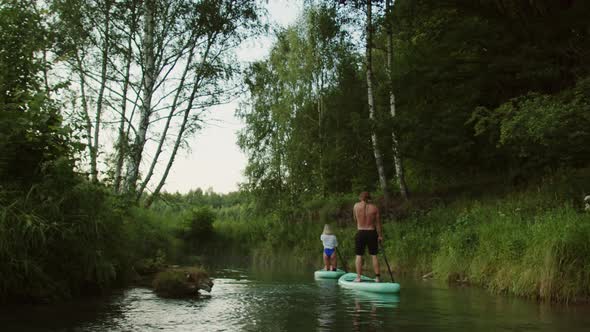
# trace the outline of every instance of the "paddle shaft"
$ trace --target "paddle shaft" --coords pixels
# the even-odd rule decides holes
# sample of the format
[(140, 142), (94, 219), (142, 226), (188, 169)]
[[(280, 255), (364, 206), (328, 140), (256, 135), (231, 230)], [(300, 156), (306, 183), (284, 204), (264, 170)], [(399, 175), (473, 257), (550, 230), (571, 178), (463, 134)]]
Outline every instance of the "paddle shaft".
[(383, 246), (381, 246), (381, 251), (383, 255), (385, 261), (391, 278), (392, 282), (396, 283), (395, 282), (390, 266), (388, 262), (387, 257), (385, 253), (385, 251)]
[(345, 273), (346, 272), (348, 272), (347, 269), (345, 261), (343, 260), (341, 255), (338, 249), (338, 247), (335, 247), (337, 253), (343, 265)]

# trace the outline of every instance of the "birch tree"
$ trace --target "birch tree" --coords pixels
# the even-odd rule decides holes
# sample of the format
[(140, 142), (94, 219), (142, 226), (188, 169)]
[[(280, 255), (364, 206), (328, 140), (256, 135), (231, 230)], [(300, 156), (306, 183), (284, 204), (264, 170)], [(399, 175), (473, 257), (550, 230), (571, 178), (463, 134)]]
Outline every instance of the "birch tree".
[[(127, 173), (126, 192), (135, 193), (137, 180), (140, 172), (139, 168), (142, 160), (143, 152), (145, 145), (147, 132), (152, 112), (152, 100), (154, 93), (155, 81), (157, 77), (155, 41), (156, 37), (156, 22), (157, 0), (145, 0), (143, 4), (144, 21), (142, 41), (141, 64), (142, 75), (140, 117), (136, 135), (129, 156), (129, 160)], [(159, 36), (164, 46), (165, 35), (168, 28), (162, 24), (161, 28), (162, 34)], [(167, 22), (166, 11), (163, 15), (164, 20), (159, 22), (171, 24)], [(160, 72), (163, 68), (157, 71)]]
[[(230, 61), (233, 50), (244, 36), (257, 27), (257, 20), (255, 3), (251, 1), (242, 2), (205, 0), (200, 2), (190, 1), (176, 1), (161, 12), (165, 13), (156, 20), (149, 19), (158, 15), (147, 0), (144, 4), (144, 27), (142, 39), (143, 56), (141, 65), (143, 76), (140, 118), (128, 164), (127, 192), (135, 194), (136, 199), (140, 199), (156, 172), (158, 164), (164, 161), (162, 173), (151, 196), (146, 202), (148, 206), (162, 189), (183, 143), (193, 133), (200, 128), (202, 112), (214, 105), (227, 102), (236, 88), (231, 83), (231, 78), (237, 69), (234, 62)], [(163, 127), (155, 127), (158, 137), (156, 150), (144, 178), (138, 183), (144, 148), (150, 126), (159, 121), (164, 121)], [(170, 152), (165, 155), (164, 150), (168, 145)]]
[(84, 124), (85, 141), (88, 152), (90, 178), (94, 182), (98, 182), (98, 159), (100, 152), (100, 136), (104, 113), (111, 96), (107, 94), (110, 90), (111, 79), (112, 58), (116, 58), (112, 48), (115, 43), (113, 36), (113, 16), (117, 3), (113, 0), (56, 0), (51, 4), (53, 10), (57, 13), (60, 47), (57, 51), (60, 56), (66, 59), (72, 74), (76, 78), (73, 82), (73, 88), (78, 92), (80, 108), (71, 110), (79, 116)]
[(124, 36), (121, 40), (125, 43), (119, 47), (122, 49), (124, 68), (124, 72), (122, 72), (122, 87), (120, 105), (120, 111), (118, 125), (117, 139), (115, 147), (115, 164), (113, 184), (113, 191), (119, 194), (123, 177), (123, 168), (125, 159), (127, 155), (129, 131), (131, 128), (127, 122), (128, 100), (132, 83), (131, 78), (131, 72), (133, 61), (134, 42), (138, 31), (139, 21), (139, 13), (140, 5), (139, 0), (129, 0), (124, 2), (119, 13), (120, 17), (127, 19), (128, 24), (121, 24), (118, 28), (120, 34)]
[(365, 55), (366, 67), (367, 91), (368, 100), (369, 116), (372, 123), (371, 136), (372, 146), (378, 173), (380, 185), (384, 195), (385, 204), (389, 203), (389, 193), (387, 181), (382, 154), (379, 147), (376, 128), (375, 119), (376, 108), (374, 94), (373, 84), (372, 53), (373, 35), (372, 12), (372, 4), (371, 0), (367, 0), (366, 27), (366, 51)]
[[(387, 54), (389, 97), (390, 113), (393, 120), (396, 120), (396, 109), (395, 96), (393, 88), (393, 60), (394, 60), (392, 19), (391, 10), (392, 12), (391, 0), (386, 0), (386, 21), (387, 43)], [(400, 192), (404, 200), (408, 200), (408, 192), (406, 184), (402, 159), (398, 148), (399, 146), (399, 138), (397, 137), (395, 129), (392, 129), (392, 144), (394, 164), (396, 177)]]
[(72, 110), (84, 124), (83, 128), (91, 177), (95, 181), (99, 180), (98, 162), (101, 158), (100, 148), (107, 150), (99, 130), (109, 128), (110, 137), (115, 137), (110, 160), (106, 160), (107, 170), (102, 177), (111, 183), (115, 192), (129, 194), (138, 201), (153, 183), (156, 196), (165, 183), (176, 156), (188, 138), (200, 128), (204, 112), (211, 106), (226, 102), (238, 89), (232, 78), (238, 68), (232, 56), (234, 48), (249, 34), (258, 32), (259, 26), (256, 1), (208, 0), (54, 0), (54, 6), (58, 11), (68, 46), (63, 55), (76, 79), (71, 86), (76, 99)]

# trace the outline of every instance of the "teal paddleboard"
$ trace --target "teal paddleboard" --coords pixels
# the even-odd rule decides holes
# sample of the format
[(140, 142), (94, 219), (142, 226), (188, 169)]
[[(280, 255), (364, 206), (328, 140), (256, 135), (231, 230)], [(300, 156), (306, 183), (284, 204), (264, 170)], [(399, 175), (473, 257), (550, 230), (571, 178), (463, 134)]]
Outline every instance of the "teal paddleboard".
[(361, 278), (361, 282), (355, 282), (357, 275), (356, 273), (348, 273), (341, 276), (338, 281), (339, 285), (346, 288), (358, 290), (367, 292), (380, 293), (398, 293), (400, 290), (400, 284), (396, 283), (388, 282), (376, 282), (372, 279), (363, 275)]
[(314, 275), (315, 279), (337, 279), (339, 278), (346, 273), (346, 272), (340, 269), (338, 269), (335, 271), (331, 271), (323, 270), (324, 269), (315, 271)]

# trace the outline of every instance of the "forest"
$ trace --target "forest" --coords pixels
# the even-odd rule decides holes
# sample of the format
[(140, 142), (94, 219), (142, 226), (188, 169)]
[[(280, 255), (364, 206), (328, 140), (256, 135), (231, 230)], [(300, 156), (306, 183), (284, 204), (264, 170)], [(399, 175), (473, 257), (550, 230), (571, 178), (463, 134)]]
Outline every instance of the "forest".
[[(396, 272), (482, 286), (492, 291), (552, 301), (587, 301), (590, 297), (590, 214), (584, 212), (583, 200), (590, 192), (590, 3), (579, 0), (387, 0), (305, 1), (303, 13), (294, 25), (280, 29), (267, 26), (262, 1), (200, 0), (1, 0), (0, 5), (0, 302), (56, 301), (100, 292), (129, 283), (142, 265), (199, 261), (197, 256), (218, 254), (220, 246), (231, 242), (234, 253), (245, 252), (260, 264), (272, 264), (271, 251), (296, 257), (301, 264), (313, 264), (323, 223), (335, 224), (346, 257), (352, 257), (353, 227), (350, 210), (360, 191), (372, 191), (383, 214), (387, 250)], [(187, 194), (165, 192), (163, 188), (177, 158), (203, 126), (208, 110), (239, 96), (242, 101), (235, 114), (244, 124), (237, 143), (249, 158), (238, 193), (221, 194), (196, 188)], [(267, 32), (276, 37), (267, 58), (244, 65), (236, 61), (235, 49), (244, 41)]]

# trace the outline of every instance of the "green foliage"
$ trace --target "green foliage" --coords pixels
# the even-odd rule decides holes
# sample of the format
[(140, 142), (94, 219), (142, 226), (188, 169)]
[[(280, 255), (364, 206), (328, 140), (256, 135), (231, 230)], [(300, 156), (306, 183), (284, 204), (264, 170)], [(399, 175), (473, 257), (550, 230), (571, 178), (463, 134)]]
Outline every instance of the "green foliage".
[(191, 210), (185, 213), (183, 224), (182, 236), (184, 240), (194, 244), (201, 242), (205, 242), (210, 236), (213, 230), (213, 223), (215, 219), (215, 213), (208, 207), (203, 207), (201, 208)]
[(590, 97), (589, 92), (590, 78), (579, 80), (575, 87), (564, 91), (558, 95), (545, 95), (533, 93), (512, 100), (502, 105), (493, 111), (481, 108), (474, 114), (476, 133), (481, 134), (486, 134), (497, 139), (498, 145), (509, 151), (513, 152), (515, 157), (530, 168), (536, 168), (548, 166), (575, 165), (585, 165), (589, 160), (589, 147), (586, 143), (590, 137)]
[[(435, 172), (451, 175), (475, 167), (479, 173), (507, 169), (522, 168), (528, 171), (532, 168), (541, 169), (546, 165), (586, 165), (581, 152), (571, 150), (581, 148), (575, 135), (585, 136), (580, 129), (588, 122), (584, 114), (585, 102), (575, 97), (574, 85), (585, 85), (583, 78), (588, 72), (587, 61), (590, 54), (586, 43), (590, 36), (582, 18), (590, 9), (587, 4), (570, 2), (559, 5), (546, 1), (531, 2), (521, 1), (512, 3), (489, 1), (479, 4), (462, 1), (439, 2), (425, 1), (396, 1), (391, 19), (394, 26), (396, 58), (394, 83), (399, 113), (397, 124), (404, 154), (410, 159), (429, 166)], [(518, 157), (519, 153), (527, 155), (527, 160)], [(474, 125), (472, 117), (481, 120)], [(488, 129), (482, 136), (482, 128)]]
[(157, 263), (166, 261), (179, 262), (183, 256), (183, 242), (176, 236), (182, 228), (183, 218), (178, 214), (167, 214), (157, 213), (148, 209), (135, 207), (129, 210), (124, 221), (125, 234), (128, 247), (128, 251), (131, 256), (130, 261), (139, 265), (144, 265), (151, 262)]
[[(364, 28), (359, 9), (366, 4), (362, 1), (335, 10), (324, 3), (310, 3), (298, 23), (279, 32), (268, 58), (252, 65), (245, 74), (250, 100), (239, 112), (246, 124), (238, 142), (249, 158), (244, 189), (252, 193), (258, 212), (274, 211), (294, 221), (301, 213), (298, 207), (306, 202), (344, 193), (375, 189), (377, 181), (369, 134), (375, 128), (389, 177), (394, 172), (391, 133), (395, 131), (400, 143), (398, 148), (405, 163), (409, 187), (416, 193), (434, 193), (485, 182), (517, 182), (538, 177), (561, 168), (575, 168), (588, 166), (588, 80), (590, 57), (590, 35), (586, 21), (590, 6), (584, 2), (518, 1), (461, 1), (398, 0), (394, 2), (392, 15), (383, 15), (379, 8), (375, 9), (374, 67), (378, 122), (371, 128), (368, 119), (362, 47), (357, 36)], [(388, 25), (393, 29), (393, 87), (396, 109), (395, 122), (389, 114), (389, 69), (385, 50)]]
[(41, 186), (31, 189), (27, 196), (2, 207), (0, 222), (0, 257), (3, 262), (8, 262), (0, 267), (3, 277), (0, 283), (0, 299), (31, 300), (29, 301), (49, 300), (81, 294), (85, 292), (96, 292), (113, 285), (116, 280), (122, 280), (128, 271), (129, 263), (125, 254), (125, 245), (122, 227), (122, 215), (113, 209), (110, 194), (104, 189), (78, 179), (75, 185), (64, 188), (57, 193), (49, 191)]
[(139, 260), (135, 262), (134, 266), (134, 270), (141, 276), (150, 275), (155, 273), (164, 269), (166, 265), (166, 255), (162, 250), (158, 250), (156, 257), (150, 258), (144, 258)]
[(31, 1), (25, 1), (7, 0), (0, 3), (0, 54), (0, 104), (2, 113), (9, 111), (24, 110), (26, 102), (33, 100), (41, 84), (38, 74), (44, 67), (44, 63), (31, 55), (44, 49), (47, 44), (48, 33), (43, 26), (40, 15), (33, 10)]
[(0, 5), (0, 173), (1, 185), (5, 190), (16, 191), (23, 195), (34, 184), (40, 181), (53, 172), (74, 167), (74, 154), (81, 149), (80, 145), (73, 142), (72, 131), (62, 125), (62, 118), (56, 103), (48, 97), (48, 91), (42, 90), (40, 73), (48, 67), (35, 55), (46, 47), (49, 32), (44, 29), (40, 16), (27, 2), (7, 1)]
[(41, 19), (39, 11), (34, 1), (3, 1), (0, 5), (0, 259), (0, 301), (50, 301), (91, 293), (97, 293), (129, 278), (135, 253), (129, 246), (122, 203), (106, 188), (99, 184), (90, 183), (84, 176), (76, 172), (76, 158), (83, 147), (77, 141), (69, 127), (63, 125), (59, 104), (49, 97), (54, 92), (42, 78), (49, 66), (41, 56), (51, 39), (51, 34)]
[(371, 161), (372, 155), (369, 147), (368, 118), (365, 105), (366, 93), (359, 87), (363, 84), (360, 71), (360, 57), (350, 52), (351, 44), (350, 37), (342, 28), (342, 18), (329, 6), (321, 5), (307, 9), (297, 26), (290, 27), (277, 33), (277, 40), (268, 59), (254, 63), (246, 72), (245, 80), (251, 100), (239, 113), (247, 127), (240, 133), (239, 146), (250, 155), (246, 172), (248, 182), (244, 189), (252, 192), (260, 211), (276, 209), (287, 215), (302, 201), (332, 193), (348, 192), (360, 182), (363, 186), (376, 178)]

